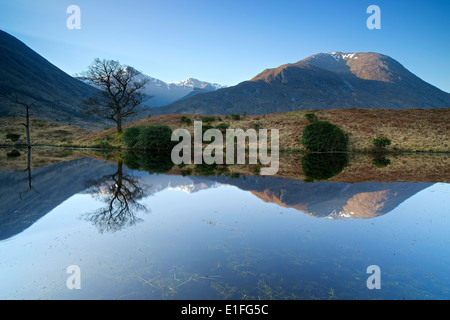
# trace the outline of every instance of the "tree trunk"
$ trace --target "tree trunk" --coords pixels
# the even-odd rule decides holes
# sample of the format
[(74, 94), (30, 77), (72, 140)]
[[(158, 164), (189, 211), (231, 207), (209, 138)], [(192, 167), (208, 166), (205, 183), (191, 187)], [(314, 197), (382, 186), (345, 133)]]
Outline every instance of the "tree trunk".
[(29, 124), (29, 108), (27, 105), (26, 110), (26, 123), (25, 127), (26, 127), (27, 144), (28, 148), (31, 148), (30, 136), (29, 127), (30, 127)]
[(117, 129), (118, 133), (122, 133), (122, 120), (120, 114), (119, 114), (116, 121), (117, 127)]

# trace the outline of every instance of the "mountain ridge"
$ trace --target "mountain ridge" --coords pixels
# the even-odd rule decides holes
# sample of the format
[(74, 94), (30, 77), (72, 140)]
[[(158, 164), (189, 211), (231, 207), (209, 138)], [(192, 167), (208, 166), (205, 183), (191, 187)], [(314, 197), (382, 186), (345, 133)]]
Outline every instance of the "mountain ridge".
[(96, 89), (74, 78), (58, 68), (18, 39), (0, 29), (0, 117), (24, 116), (25, 110), (23, 106), (16, 103), (16, 96), (20, 102), (29, 103), (36, 102), (30, 110), (33, 116), (39, 115), (40, 119), (54, 122), (75, 124), (84, 128), (95, 129), (103, 128), (106, 122), (95, 120), (83, 113), (81, 105), (82, 101), (88, 96), (95, 93)]
[(293, 63), (285, 64), (275, 68), (266, 69), (249, 80), (242, 82), (237, 85), (199, 96), (195, 96), (172, 104), (158, 110), (151, 110), (155, 114), (185, 113), (196, 114), (230, 114), (234, 113), (263, 114), (302, 110), (312, 110), (346, 108), (424, 109), (450, 107), (450, 94), (443, 91), (422, 80), (408, 70), (396, 60), (383, 54), (372, 52), (361, 52), (353, 53), (334, 52), (330, 53), (319, 53)]

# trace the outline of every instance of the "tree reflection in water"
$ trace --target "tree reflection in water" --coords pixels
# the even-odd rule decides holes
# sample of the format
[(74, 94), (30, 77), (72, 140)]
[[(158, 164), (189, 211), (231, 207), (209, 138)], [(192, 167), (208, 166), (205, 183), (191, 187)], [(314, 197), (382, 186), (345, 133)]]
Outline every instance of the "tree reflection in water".
[(348, 164), (348, 153), (311, 153), (301, 158), (302, 171), (306, 177), (306, 182), (312, 182), (316, 180), (322, 181), (327, 180), (339, 174)]
[(92, 212), (85, 214), (84, 218), (92, 223), (98, 228), (101, 233), (108, 232), (114, 232), (134, 225), (143, 220), (137, 217), (137, 212), (147, 213), (151, 211), (147, 207), (139, 203), (138, 201), (149, 195), (149, 187), (140, 183), (138, 179), (124, 173), (123, 166), (123, 162), (119, 160), (117, 171), (112, 174), (103, 176), (99, 179), (91, 180), (87, 183), (88, 188), (87, 192), (106, 203), (106, 206)]

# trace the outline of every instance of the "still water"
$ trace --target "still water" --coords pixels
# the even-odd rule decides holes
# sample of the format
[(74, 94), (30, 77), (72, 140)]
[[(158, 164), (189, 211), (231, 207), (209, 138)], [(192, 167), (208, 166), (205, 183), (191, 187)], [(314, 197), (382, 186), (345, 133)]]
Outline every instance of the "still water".
[[(125, 164), (85, 158), (37, 167), (29, 171), (0, 169), (0, 192), (0, 299), (290, 299), (450, 299), (450, 184), (439, 182), (360, 182), (319, 181), (311, 182), (277, 177), (214, 175), (210, 176), (165, 174), (129, 169)], [(369, 289), (367, 267), (378, 265), (380, 289)]]

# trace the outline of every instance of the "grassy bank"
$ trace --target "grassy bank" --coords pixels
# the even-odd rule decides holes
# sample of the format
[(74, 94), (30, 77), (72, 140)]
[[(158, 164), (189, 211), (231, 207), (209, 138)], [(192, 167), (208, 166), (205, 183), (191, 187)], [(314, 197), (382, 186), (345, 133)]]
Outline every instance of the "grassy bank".
[[(72, 125), (64, 125), (32, 118), (34, 119), (30, 119), (30, 130), (31, 144), (35, 146), (37, 145), (46, 146), (59, 146), (70, 145), (74, 142), (72, 140), (81, 136), (84, 136), (91, 131)], [(25, 126), (21, 124), (25, 122), (24, 117), (14, 117), (12, 118), (0, 118), (0, 145), (13, 145), (15, 143), (5, 137), (9, 133), (18, 134), (23, 144), (26, 145), (26, 137)]]
[[(239, 120), (231, 116), (214, 116), (208, 124), (214, 127), (225, 124), (231, 129), (240, 128), (246, 130), (252, 128), (279, 129), (280, 135), (280, 149), (287, 151), (305, 151), (300, 142), (303, 129), (309, 122), (304, 115), (311, 113), (315, 113), (319, 120), (328, 121), (338, 126), (349, 135), (349, 151), (358, 152), (367, 152), (373, 150), (372, 139), (380, 135), (388, 137), (393, 143), (387, 149), (392, 152), (450, 152), (450, 109), (416, 110), (354, 109), (335, 109), (315, 111), (298, 111), (266, 115), (245, 116), (241, 115)], [(73, 147), (119, 148), (123, 147), (122, 137), (117, 132), (115, 128), (93, 132), (75, 126), (58, 124), (31, 118), (31, 145), (39, 145)], [(183, 116), (193, 121), (202, 120), (202, 115), (175, 115), (164, 115), (147, 118), (126, 124), (124, 128), (135, 126), (166, 125), (172, 129), (183, 128), (193, 133), (193, 123), (181, 122)], [(25, 127), (21, 124), (24, 118), (2, 118), (0, 122), (0, 145), (15, 145), (12, 141), (6, 138), (6, 133), (15, 133), (20, 135), (20, 140), (26, 143)]]
[[(237, 120), (230, 116), (216, 116), (214, 121), (208, 123), (214, 127), (223, 123), (228, 124), (230, 129), (241, 128), (245, 130), (252, 128), (279, 129), (280, 135), (280, 149), (285, 150), (293, 150), (302, 151), (306, 149), (300, 144), (303, 128), (309, 123), (304, 114), (315, 113), (319, 120), (325, 120), (337, 125), (348, 134), (350, 151), (357, 152), (367, 152), (373, 150), (372, 139), (380, 135), (388, 137), (392, 142), (388, 150), (394, 152), (450, 152), (450, 109), (418, 110), (353, 109), (335, 109), (333, 110), (307, 111), (297, 111), (277, 114), (250, 116), (242, 116)], [(119, 147), (123, 146), (121, 138), (113, 127), (112, 129), (96, 132), (91, 132), (71, 140), (74, 145), (82, 147), (96, 147), (100, 146)], [(178, 115), (162, 115), (135, 121), (124, 126), (126, 128), (134, 126), (161, 125), (167, 125), (173, 130), (183, 127), (193, 133), (193, 125), (179, 120), (183, 116), (193, 121), (201, 120), (202, 116), (194, 115)]]

